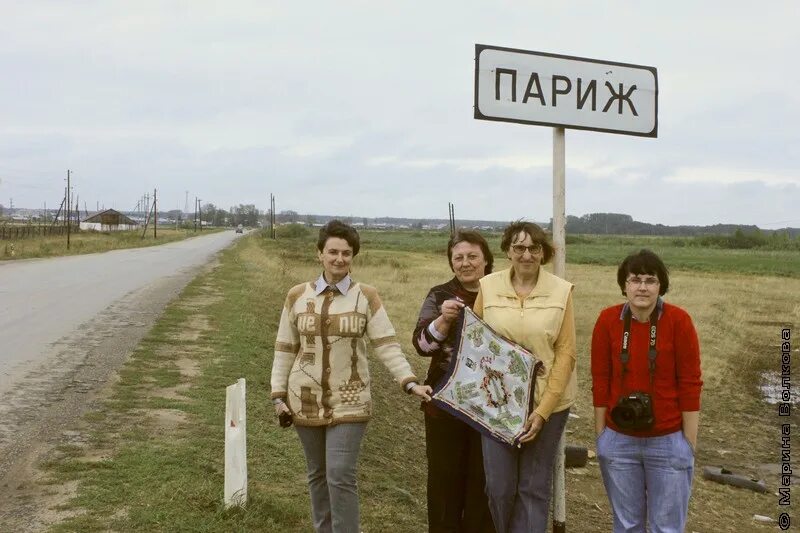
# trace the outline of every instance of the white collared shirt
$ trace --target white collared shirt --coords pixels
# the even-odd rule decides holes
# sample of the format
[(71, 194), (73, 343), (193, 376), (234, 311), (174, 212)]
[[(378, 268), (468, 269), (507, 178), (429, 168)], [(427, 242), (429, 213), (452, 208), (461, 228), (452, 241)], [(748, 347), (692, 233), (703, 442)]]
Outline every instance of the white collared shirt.
[[(334, 285), (341, 294), (346, 294), (349, 289), (352, 282), (350, 275), (348, 274), (341, 280)], [(320, 295), (330, 284), (325, 280), (323, 272), (315, 282), (315, 295)]]

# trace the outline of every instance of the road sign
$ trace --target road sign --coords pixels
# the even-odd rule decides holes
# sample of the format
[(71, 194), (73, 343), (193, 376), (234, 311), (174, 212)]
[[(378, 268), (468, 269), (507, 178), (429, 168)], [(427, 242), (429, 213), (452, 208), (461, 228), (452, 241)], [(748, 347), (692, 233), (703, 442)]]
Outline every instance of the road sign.
[(652, 67), (486, 45), (475, 44), (475, 91), (474, 112), (477, 119), (580, 129), (657, 138), (657, 118), (658, 88), (656, 68)]

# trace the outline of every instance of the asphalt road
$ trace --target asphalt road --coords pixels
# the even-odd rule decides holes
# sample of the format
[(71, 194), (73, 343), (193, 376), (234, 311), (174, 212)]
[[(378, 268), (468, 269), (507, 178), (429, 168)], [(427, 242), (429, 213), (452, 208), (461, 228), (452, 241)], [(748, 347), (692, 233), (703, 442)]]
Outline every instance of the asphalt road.
[(182, 277), (189, 271), (207, 263), (216, 252), (229, 245), (238, 236), (232, 231), (225, 231), (158, 246), (112, 251), (107, 253), (9, 262), (0, 262), (0, 398), (16, 386), (28, 372), (53, 360), (59, 350), (59, 340), (74, 334), (79, 327), (99, 314), (122, 297), (165, 278)]

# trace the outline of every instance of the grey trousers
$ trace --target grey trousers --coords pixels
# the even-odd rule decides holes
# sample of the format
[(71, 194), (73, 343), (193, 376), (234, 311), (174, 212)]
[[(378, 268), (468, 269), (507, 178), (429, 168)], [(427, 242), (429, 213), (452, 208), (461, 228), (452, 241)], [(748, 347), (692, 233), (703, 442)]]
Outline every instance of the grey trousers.
[(303, 447), (307, 464), (308, 480), (314, 529), (318, 533), (360, 533), (359, 507), (356, 470), (360, 447), (366, 428), (366, 423), (344, 423), (338, 425), (323, 427), (307, 427), (295, 426)]
[(533, 441), (526, 444), (520, 449), (501, 444), (487, 436), (482, 436), (482, 443), (487, 494), (492, 517), (497, 533), (544, 533), (547, 527), (552, 486), (552, 477), (557, 445), (567, 421), (569, 409), (552, 414)]

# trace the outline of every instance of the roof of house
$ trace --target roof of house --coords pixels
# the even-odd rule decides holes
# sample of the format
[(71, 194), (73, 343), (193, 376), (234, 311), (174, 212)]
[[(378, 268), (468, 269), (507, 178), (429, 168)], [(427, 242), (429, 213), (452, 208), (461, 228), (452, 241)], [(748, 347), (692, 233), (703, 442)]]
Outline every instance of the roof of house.
[(119, 224), (136, 225), (137, 222), (117, 211), (113, 209), (108, 209), (98, 213), (84, 219), (83, 222), (94, 223), (102, 223), (109, 224), (109, 219), (117, 221), (111, 222), (111, 224)]

